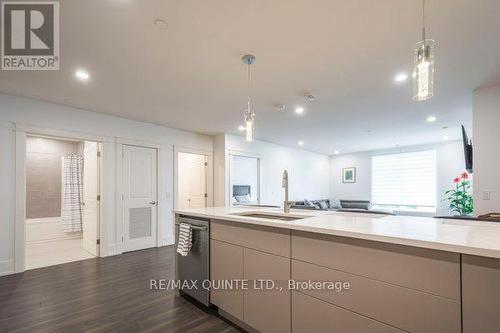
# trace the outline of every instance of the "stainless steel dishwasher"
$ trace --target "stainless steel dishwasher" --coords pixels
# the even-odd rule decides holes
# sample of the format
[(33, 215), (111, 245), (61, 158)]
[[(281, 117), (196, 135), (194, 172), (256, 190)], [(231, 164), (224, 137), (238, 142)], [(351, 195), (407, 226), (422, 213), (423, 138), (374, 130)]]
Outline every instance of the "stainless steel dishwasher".
[(178, 292), (187, 294), (205, 305), (209, 307), (209, 291), (203, 288), (203, 281), (209, 279), (209, 232), (210, 224), (208, 219), (179, 215), (176, 220), (176, 226), (175, 230), (176, 240), (175, 244), (177, 248), (179, 233), (179, 223), (185, 223), (191, 225), (192, 233), (192, 246), (188, 256), (182, 256), (176, 252), (176, 279), (181, 281), (188, 280), (188, 281), (197, 280), (197, 289), (189, 288), (180, 288)]

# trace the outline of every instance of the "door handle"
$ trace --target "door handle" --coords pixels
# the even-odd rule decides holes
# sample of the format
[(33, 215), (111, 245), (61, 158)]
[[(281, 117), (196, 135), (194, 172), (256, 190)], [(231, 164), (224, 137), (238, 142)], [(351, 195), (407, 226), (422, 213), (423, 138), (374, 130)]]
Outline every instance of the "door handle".
[(150, 201), (149, 204), (154, 205), (156, 205), (157, 202), (155, 201)]

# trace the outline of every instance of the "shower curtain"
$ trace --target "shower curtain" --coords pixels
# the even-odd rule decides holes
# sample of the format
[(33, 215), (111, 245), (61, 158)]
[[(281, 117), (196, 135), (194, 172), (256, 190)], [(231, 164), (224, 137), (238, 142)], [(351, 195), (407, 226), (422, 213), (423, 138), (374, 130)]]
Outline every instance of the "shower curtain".
[(63, 228), (65, 232), (82, 232), (83, 213), (82, 209), (83, 201), (83, 158), (75, 154), (62, 157), (62, 195), (61, 212)]

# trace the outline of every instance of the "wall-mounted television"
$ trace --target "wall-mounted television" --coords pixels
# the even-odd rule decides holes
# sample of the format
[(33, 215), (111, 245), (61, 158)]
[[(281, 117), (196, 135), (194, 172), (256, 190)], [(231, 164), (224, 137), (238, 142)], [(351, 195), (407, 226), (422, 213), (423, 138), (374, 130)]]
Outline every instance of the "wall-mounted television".
[(463, 125), (461, 126), (462, 130), (462, 134), (464, 151), (465, 163), (465, 169), (470, 173), (474, 172), (473, 171), (473, 149), (472, 142), (468, 137), (464, 126)]

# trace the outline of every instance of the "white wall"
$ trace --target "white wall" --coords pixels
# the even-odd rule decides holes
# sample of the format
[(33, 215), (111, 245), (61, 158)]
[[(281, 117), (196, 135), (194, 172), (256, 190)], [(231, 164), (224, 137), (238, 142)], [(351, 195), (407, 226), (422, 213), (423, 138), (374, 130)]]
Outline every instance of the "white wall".
[[(281, 184), (283, 170), (287, 169), (289, 174), (289, 198), (293, 201), (303, 200), (304, 198), (311, 199), (320, 199), (329, 197), (329, 157), (325, 155), (287, 147), (262, 141), (255, 141), (251, 143), (246, 142), (243, 137), (231, 135), (225, 135), (225, 146), (226, 154), (232, 153), (238, 155), (238, 153), (244, 153), (261, 157), (261, 176), (262, 180), (261, 197), (261, 204), (282, 205), (284, 198), (284, 193)], [(225, 196), (228, 197), (228, 182), (226, 182), (226, 187)]]
[[(363, 200), (371, 200), (371, 156), (378, 154), (388, 154), (398, 152), (405, 152), (432, 149), (436, 149), (437, 167), (437, 211), (435, 215), (449, 215), (448, 203), (443, 200), (444, 196), (444, 192), (452, 187), (452, 180), (460, 173), (464, 171), (465, 167), (463, 148), (461, 141), (452, 141), (429, 145), (402, 147), (393, 149), (333, 156), (330, 161), (331, 179), (330, 187), (331, 199), (336, 200), (342, 199)], [(346, 167), (356, 167), (357, 178), (356, 183), (342, 183), (342, 168)]]
[[(342, 199), (351, 200), (370, 200), (371, 194), (371, 158), (372, 154), (368, 152), (358, 153), (333, 156), (330, 159), (330, 198), (336, 200)], [(344, 184), (342, 180), (342, 168), (355, 167), (356, 169), (356, 183), (348, 183)]]
[[(473, 141), (474, 197), (475, 215), (490, 213), (495, 212), (500, 212), (500, 131), (499, 127), (500, 121), (500, 85), (479, 89), (474, 92), (473, 115), (473, 130), (474, 136)], [(490, 200), (486, 199), (487, 193), (490, 193)]]
[(229, 199), (226, 203), (226, 198), (225, 193), (228, 185), (225, 181), (229, 181), (229, 171), (226, 166), (230, 164), (226, 160), (226, 134), (219, 134), (214, 137), (213, 144), (214, 182), (214, 206), (229, 206)]
[[(0, 94), (0, 164), (0, 273), (12, 271), (14, 254), (15, 156), (15, 138), (14, 123), (51, 129), (93, 135), (137, 140), (155, 143), (161, 146), (159, 154), (160, 166), (159, 173), (161, 182), (159, 188), (160, 229), (163, 244), (169, 244), (173, 242), (173, 145), (177, 146), (212, 151), (213, 147), (213, 137), (126, 119), (30, 99)], [(114, 218), (116, 159), (114, 141), (104, 144), (103, 159), (104, 164), (103, 189), (102, 195), (105, 215), (106, 232), (110, 238), (100, 240), (110, 247), (105, 252), (112, 254), (116, 239), (116, 224)]]

